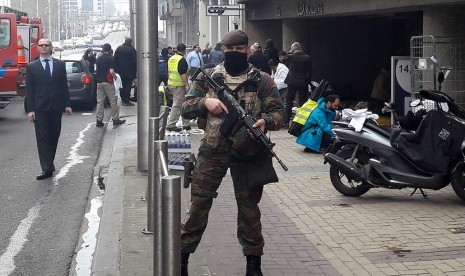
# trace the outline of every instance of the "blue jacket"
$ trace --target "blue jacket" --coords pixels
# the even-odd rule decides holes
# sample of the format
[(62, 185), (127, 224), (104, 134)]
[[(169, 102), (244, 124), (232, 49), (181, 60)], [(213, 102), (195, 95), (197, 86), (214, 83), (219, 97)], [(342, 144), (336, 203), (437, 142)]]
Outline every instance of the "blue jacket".
[(164, 57), (160, 55), (158, 61), (159, 59), (158, 68), (158, 74), (161, 76), (167, 76), (168, 74), (168, 66), (167, 62), (169, 58), (170, 57)]
[(321, 141), (323, 132), (326, 132), (329, 136), (333, 137), (334, 133), (332, 132), (332, 128), (331, 123), (335, 118), (336, 114), (335, 112), (325, 107), (325, 98), (320, 98), (318, 101), (318, 107), (314, 110), (312, 112), (307, 120), (306, 124), (302, 127), (301, 134), (297, 138), (296, 142), (315, 151), (320, 151)]

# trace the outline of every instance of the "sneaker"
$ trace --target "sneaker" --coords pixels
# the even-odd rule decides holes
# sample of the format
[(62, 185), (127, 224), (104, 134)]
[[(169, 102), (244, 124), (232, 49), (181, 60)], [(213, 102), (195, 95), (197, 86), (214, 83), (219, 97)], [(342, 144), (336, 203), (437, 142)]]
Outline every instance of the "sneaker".
[(137, 97), (131, 97), (129, 100), (132, 102), (137, 102)]
[(125, 123), (127, 121), (123, 119), (119, 119), (117, 120), (113, 120), (113, 126), (117, 126)]
[(135, 104), (129, 101), (125, 102), (122, 102), (122, 105), (125, 106), (134, 106)]
[(97, 120), (96, 123), (96, 127), (103, 127), (104, 125), (104, 124), (101, 120)]
[(167, 126), (166, 129), (167, 131), (171, 131), (180, 132), (182, 129), (176, 126)]

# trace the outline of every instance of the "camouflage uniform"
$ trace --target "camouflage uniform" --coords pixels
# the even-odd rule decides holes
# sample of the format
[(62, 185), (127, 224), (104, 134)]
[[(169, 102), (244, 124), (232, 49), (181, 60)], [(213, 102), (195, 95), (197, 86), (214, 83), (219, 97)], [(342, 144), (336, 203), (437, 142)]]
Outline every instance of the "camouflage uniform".
[[(182, 110), (182, 116), (188, 120), (207, 115), (207, 122), (205, 130), (205, 136), (202, 140), (196, 164), (192, 174), (191, 200), (188, 211), (182, 224), (181, 239), (181, 253), (193, 253), (196, 249), (207, 226), (208, 216), (213, 200), (217, 195), (217, 190), (229, 167), (230, 168), (238, 209), (237, 236), (242, 247), (244, 255), (250, 255), (259, 256), (263, 255), (264, 240), (261, 232), (260, 211), (258, 204), (262, 198), (263, 186), (249, 187), (247, 173), (247, 156), (253, 147), (257, 148), (254, 140), (250, 143), (236, 143), (234, 139), (225, 137), (219, 132), (219, 128), (225, 117), (224, 113), (218, 115), (208, 112), (204, 104), (206, 97), (218, 97), (214, 91), (205, 87), (200, 83), (194, 82), (183, 103)], [(257, 119), (262, 118), (266, 120), (266, 130), (278, 130), (282, 124), (284, 115), (282, 99), (272, 79), (267, 73), (261, 73), (255, 91), (251, 91), (244, 87), (238, 94), (240, 100), (245, 100), (245, 109)], [(225, 81), (232, 90), (245, 79), (246, 74), (236, 77), (229, 76), (221, 63), (212, 71), (224, 73)], [(246, 138), (250, 139), (249, 135), (245, 135)]]

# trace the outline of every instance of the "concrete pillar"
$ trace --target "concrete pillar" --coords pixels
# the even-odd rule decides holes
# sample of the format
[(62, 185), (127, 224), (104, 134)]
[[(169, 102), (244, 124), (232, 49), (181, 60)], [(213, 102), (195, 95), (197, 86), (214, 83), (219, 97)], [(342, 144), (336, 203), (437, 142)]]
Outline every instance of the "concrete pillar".
[[(218, 40), (214, 41), (211, 41), (211, 44), (214, 45), (223, 37), (223, 35), (229, 31), (229, 17), (227, 16), (219, 16), (218, 25)], [(229, 0), (219, 0), (221, 5), (229, 5)]]
[[(201, 0), (203, 1), (199, 1), (199, 30), (200, 34), (199, 39), (199, 45), (204, 45), (208, 42), (210, 41), (210, 21), (209, 16), (207, 18), (206, 13), (206, 7), (208, 3), (208, 0)], [(215, 46), (214, 41), (210, 42), (214, 44)]]
[(465, 37), (465, 17), (463, 16), (465, 9), (463, 6), (435, 6), (433, 7), (425, 7), (423, 14), (423, 34), (428, 35), (454, 37)]
[[(282, 24), (282, 31), (283, 35), (282, 48), (286, 52), (290, 50), (290, 47), (293, 42), (297, 42), (301, 43), (303, 49), (308, 48), (308, 39), (307, 34), (308, 28), (302, 28), (302, 21), (297, 19), (283, 19)], [(275, 47), (279, 47), (279, 45), (275, 45)]]
[[(219, 41), (220, 37), (219, 39), (218, 33), (219, 33), (218, 29), (219, 21), (218, 16), (209, 16), (210, 20), (209, 24), (210, 28), (210, 40), (208, 41)], [(209, 3), (211, 5), (218, 5), (218, 1), (216, 0), (210, 0)]]

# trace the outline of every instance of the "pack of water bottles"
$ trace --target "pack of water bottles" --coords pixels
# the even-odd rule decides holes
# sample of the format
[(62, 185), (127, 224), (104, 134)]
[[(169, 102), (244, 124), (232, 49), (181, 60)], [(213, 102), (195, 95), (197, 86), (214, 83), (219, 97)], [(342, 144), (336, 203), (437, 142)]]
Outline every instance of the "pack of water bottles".
[(189, 133), (185, 131), (179, 132), (169, 132), (165, 133), (165, 138), (168, 142), (168, 168), (176, 170), (184, 170), (183, 163), (184, 159), (190, 155), (192, 151), (191, 144), (191, 138)]
[(191, 146), (190, 136), (188, 132), (182, 131), (184, 132), (168, 132), (165, 134), (165, 138), (168, 142), (168, 151), (171, 149), (189, 149), (189, 153), (190, 152)]

